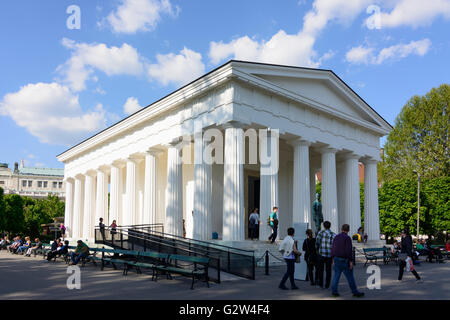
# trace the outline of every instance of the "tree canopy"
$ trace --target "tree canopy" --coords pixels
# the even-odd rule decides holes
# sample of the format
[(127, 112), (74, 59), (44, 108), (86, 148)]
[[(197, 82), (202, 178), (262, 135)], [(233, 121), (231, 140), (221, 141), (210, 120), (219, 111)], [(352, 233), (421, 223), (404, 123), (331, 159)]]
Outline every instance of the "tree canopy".
[(384, 147), (383, 160), (379, 167), (382, 181), (390, 181), (396, 179), (408, 179), (417, 178), (415, 171), (425, 178), (432, 178), (446, 176), (450, 176), (449, 128), (450, 120), (449, 106), (450, 102), (450, 85), (443, 83), (440, 87), (434, 88), (424, 96), (414, 96), (407, 103), (396, 118), (395, 125), (388, 137)]

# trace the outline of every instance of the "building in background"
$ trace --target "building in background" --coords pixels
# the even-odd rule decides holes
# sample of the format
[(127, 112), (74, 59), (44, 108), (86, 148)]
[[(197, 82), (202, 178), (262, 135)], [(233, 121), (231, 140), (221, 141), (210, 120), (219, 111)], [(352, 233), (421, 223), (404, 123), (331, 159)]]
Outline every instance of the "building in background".
[(34, 198), (45, 198), (50, 194), (57, 195), (60, 199), (65, 199), (64, 169), (48, 168), (25, 167), (23, 161), (21, 161), (20, 165), (16, 162), (13, 170), (8, 167), (8, 164), (4, 163), (0, 163), (0, 187), (4, 189), (4, 194), (18, 194), (22, 196), (28, 196)]

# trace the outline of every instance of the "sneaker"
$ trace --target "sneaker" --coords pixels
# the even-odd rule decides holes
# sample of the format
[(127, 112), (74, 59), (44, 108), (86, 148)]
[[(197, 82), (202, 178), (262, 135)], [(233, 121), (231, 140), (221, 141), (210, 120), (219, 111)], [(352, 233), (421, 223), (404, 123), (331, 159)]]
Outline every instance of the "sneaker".
[(364, 296), (364, 293), (362, 292), (357, 292), (359, 293), (354, 293), (353, 296), (355, 297), (359, 297), (357, 298), (362, 297)]
[(296, 286), (292, 287), (291, 286), (291, 290), (296, 290), (300, 289)]
[(338, 297), (341, 295), (338, 293), (332, 293), (332, 296), (334, 297)]
[(421, 279), (416, 279), (416, 283), (423, 283), (423, 280)]
[(284, 290), (290, 290), (285, 286), (281, 286), (280, 284), (279, 289)]

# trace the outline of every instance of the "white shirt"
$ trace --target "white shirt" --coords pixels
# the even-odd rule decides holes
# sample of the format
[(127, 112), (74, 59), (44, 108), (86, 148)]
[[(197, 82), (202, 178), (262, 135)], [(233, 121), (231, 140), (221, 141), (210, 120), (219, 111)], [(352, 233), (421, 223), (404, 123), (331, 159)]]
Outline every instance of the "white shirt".
[(279, 250), (280, 251), (284, 251), (283, 256), (283, 258), (289, 258), (294, 248), (294, 239), (290, 236), (289, 235), (285, 237), (280, 245)]

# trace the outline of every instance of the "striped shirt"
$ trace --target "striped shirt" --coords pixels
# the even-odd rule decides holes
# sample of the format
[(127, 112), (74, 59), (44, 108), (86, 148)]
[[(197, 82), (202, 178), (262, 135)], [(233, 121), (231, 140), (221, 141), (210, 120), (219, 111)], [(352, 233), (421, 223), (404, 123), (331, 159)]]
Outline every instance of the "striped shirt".
[(316, 248), (318, 251), (319, 255), (323, 256), (324, 257), (331, 257), (331, 253), (333, 241), (336, 235), (336, 234), (329, 229), (325, 229), (327, 230), (321, 230), (318, 234), (316, 238)]

